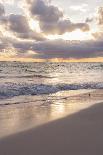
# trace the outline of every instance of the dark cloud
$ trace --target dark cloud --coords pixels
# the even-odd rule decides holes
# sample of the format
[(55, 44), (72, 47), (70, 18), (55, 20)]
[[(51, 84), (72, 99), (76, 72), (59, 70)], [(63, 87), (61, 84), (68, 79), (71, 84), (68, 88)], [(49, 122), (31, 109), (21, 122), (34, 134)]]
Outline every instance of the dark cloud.
[(17, 15), (11, 14), (8, 19), (9, 21), (9, 29), (15, 32), (20, 33), (27, 33), (29, 30), (30, 29), (27, 21), (26, 17), (21, 15)]
[[(46, 41), (41, 41), (37, 42), (25, 40), (19, 41), (14, 39), (8, 38), (4, 38), (2, 43), (0, 45), (0, 50), (10, 48), (12, 47), (16, 53), (16, 57), (22, 57), (38, 59), (46, 59), (61, 58), (68, 59), (72, 58), (77, 59), (88, 58), (92, 58), (103, 57), (103, 41), (67, 41), (62, 40)], [(30, 53), (29, 55), (28, 51), (32, 51), (31, 55)]]
[(29, 8), (32, 15), (35, 15), (38, 20), (42, 22), (47, 22), (48, 24), (48, 22), (52, 23), (57, 22), (62, 16), (63, 18), (63, 14), (62, 11), (61, 11), (56, 7), (52, 5), (48, 5), (48, 3), (45, 3), (48, 1), (38, 0), (34, 0), (32, 1), (31, 2), (31, 6), (30, 4), (30, 0), (29, 3), (30, 7)]
[(3, 16), (5, 14), (5, 10), (3, 4), (0, 3), (0, 16)]
[(73, 23), (69, 20), (68, 19), (66, 20), (60, 20), (56, 23), (46, 23), (42, 22), (42, 24), (40, 21), (40, 26), (44, 33), (45, 32), (47, 34), (57, 34), (61, 35), (67, 32), (71, 32), (77, 29), (81, 29), (83, 31), (88, 31), (89, 29), (89, 28), (88, 24), (84, 23)]
[(85, 58), (102, 57), (103, 55), (103, 41), (90, 41), (74, 42), (59, 40), (55, 40), (57, 41), (47, 41), (35, 43), (31, 42), (17, 42), (13, 43), (13, 47), (18, 51), (18, 50), (23, 52), (24, 50), (24, 53), (28, 51), (28, 50), (36, 52), (36, 54), (31, 54), (31, 58), (47, 59), (58, 58), (78, 58), (76, 59)]
[(26, 51), (31, 50), (32, 47), (34, 43), (30, 41), (14, 41), (16, 42), (12, 42), (13, 47), (18, 50), (18, 49), (22, 51), (22, 52)]
[(21, 33), (17, 34), (18, 37), (24, 39), (31, 39), (35, 41), (42, 41), (46, 40), (46, 38), (42, 33), (38, 33), (34, 31), (31, 30), (26, 33)]
[(59, 40), (55, 42), (48, 41), (44, 43), (40, 43), (37, 45), (33, 45), (32, 49), (36, 51), (39, 51), (37, 56), (39, 57), (37, 58), (85, 58), (96, 57), (103, 56), (103, 42), (92, 42), (94, 41), (88, 42), (76, 42), (72, 43), (63, 41), (61, 40)]
[(58, 34), (60, 35), (66, 32), (70, 32), (75, 30), (78, 29), (82, 30), (83, 31), (88, 31), (89, 29), (89, 25), (86, 23), (73, 23), (68, 19), (64, 19), (64, 17), (63, 12), (56, 7), (52, 5), (48, 4), (48, 2), (43, 0), (31, 0), (33, 1), (27, 0), (28, 6), (29, 6), (29, 10), (32, 16), (33, 17), (37, 19), (39, 21), (41, 30), (45, 33), (48, 34)]
[[(0, 50), (1, 50), (5, 49), (7, 46), (8, 45), (4, 43), (0, 43)], [(1, 52), (2, 51), (0, 51), (0, 52)]]

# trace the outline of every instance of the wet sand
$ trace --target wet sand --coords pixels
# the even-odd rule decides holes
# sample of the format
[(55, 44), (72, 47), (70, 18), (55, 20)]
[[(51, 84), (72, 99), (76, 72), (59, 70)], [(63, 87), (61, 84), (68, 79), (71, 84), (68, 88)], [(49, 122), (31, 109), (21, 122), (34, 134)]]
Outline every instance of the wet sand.
[[(56, 120), (64, 117), (69, 116), (81, 110), (85, 109), (98, 103), (103, 102), (103, 91), (101, 90), (75, 90), (71, 91), (67, 91), (61, 92), (55, 94), (42, 96), (31, 96), (15, 97), (6, 101), (5, 104), (3, 100), (3, 106), (1, 100), (0, 103), (0, 139), (7, 136), (19, 133), (26, 130), (29, 130), (36, 127)], [(89, 95), (90, 93), (90, 97)]]
[(46, 124), (38, 127), (37, 128), (26, 131), (7, 137), (0, 140), (0, 155), (103, 155), (103, 103), (98, 103), (88, 108), (66, 117)]

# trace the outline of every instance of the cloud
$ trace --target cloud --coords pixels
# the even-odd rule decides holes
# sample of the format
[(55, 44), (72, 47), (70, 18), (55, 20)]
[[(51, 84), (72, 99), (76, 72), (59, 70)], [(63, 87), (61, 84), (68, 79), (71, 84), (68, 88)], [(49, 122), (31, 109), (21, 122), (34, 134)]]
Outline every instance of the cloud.
[(47, 34), (57, 34), (61, 35), (67, 32), (71, 32), (77, 29), (79, 29), (83, 31), (89, 31), (89, 27), (88, 24), (84, 23), (73, 23), (68, 19), (64, 19), (66, 20), (60, 20), (56, 23), (50, 23), (40, 22), (40, 26), (44, 33)]
[(40, 40), (45, 40), (45, 38), (42, 34), (35, 32), (37, 31), (32, 31), (30, 28), (28, 21), (26, 17), (22, 15), (15, 15), (13, 14), (9, 16), (8, 23), (8, 28), (15, 33), (16, 33), (17, 37), (25, 39), (30, 39), (39, 40), (42, 41)]
[[(75, 59), (90, 58), (102, 57), (103, 55), (103, 41), (83, 41), (81, 42), (77, 41), (73, 42), (61, 40), (57, 40), (55, 41), (48, 41), (34, 42), (36, 43), (29, 41), (21, 41), (17, 42), (17, 41), (12, 44), (14, 48), (18, 51), (18, 55), (21, 55), (21, 53), (26, 53), (24, 54), (30, 58), (41, 59), (46, 59), (61, 58), (68, 59), (73, 58)], [(28, 55), (28, 51), (32, 51), (32, 54), (30, 55)]]
[(27, 33), (29, 31), (29, 27), (26, 17), (21, 15), (16, 15), (12, 14), (10, 15), (8, 21), (9, 19), (9, 26), (10, 30), (11, 30), (18, 33)]
[(3, 5), (2, 4), (1, 2), (0, 4), (0, 16), (3, 16), (5, 14), (5, 10)]
[[(46, 39), (45, 35), (50, 34), (57, 34), (61, 35), (67, 32), (71, 32), (75, 30), (75, 29), (79, 29), (83, 31), (88, 31), (89, 29), (89, 25), (86, 23), (73, 23), (68, 19), (64, 19), (64, 17), (63, 13), (58, 7), (51, 5), (48, 4), (47, 1), (39, 0), (26, 0), (28, 5), (29, 12), (31, 13), (32, 17), (32, 18), (36, 18), (39, 22), (39, 25), (41, 29), (42, 33), (41, 32), (39, 33), (34, 30), (31, 29), (29, 23), (28, 19), (25, 14), (23, 16), (22, 14), (18, 15), (14, 14), (6, 15), (3, 13), (2, 12), (2, 17), (0, 17), (0, 21), (3, 25), (6, 31), (9, 31), (13, 33), (16, 37), (24, 39), (33, 39), (38, 41), (45, 40), (47, 40)], [(3, 8), (4, 12), (5, 12), (3, 5), (1, 8)]]
[(103, 42), (92, 42), (94, 41), (88, 42), (89, 41), (81, 42), (76, 42), (72, 43), (70, 42), (66, 42), (62, 40), (58, 40), (53, 42), (49, 41), (47, 41), (43, 43), (39, 43), (37, 47), (37, 45), (33, 45), (33, 47), (31, 49), (35, 51), (39, 51), (37, 56), (40, 58), (48, 58), (46, 59), (51, 58), (49, 59), (54, 58), (84, 58), (97, 57), (101, 55), (102, 57), (103, 55)]
[[(6, 52), (8, 49), (12, 49), (15, 51), (16, 55), (14, 55), (15, 59), (17, 57), (29, 58), (40, 59), (51, 59), (56, 58), (69, 59), (73, 58), (74, 59), (91, 58), (103, 57), (103, 41), (98, 40), (94, 41), (71, 41), (57, 40), (51, 41), (49, 40), (36, 42), (27, 40), (19, 40), (8, 38), (3, 38), (1, 43), (0, 44), (0, 51), (2, 52), (3, 49), (6, 49)], [(29, 53), (28, 51), (33, 51)]]
[(98, 12), (98, 23), (99, 25), (103, 25), (103, 7), (99, 7)]
[(38, 0), (33, 0), (32, 2), (31, 0), (31, 4), (29, 0), (29, 6), (30, 4), (29, 8), (32, 15), (35, 15), (38, 20), (42, 22), (47, 22), (48, 24), (48, 22), (52, 23), (57, 22), (62, 16), (63, 18), (63, 12), (61, 11), (56, 7), (52, 5), (48, 5), (48, 3), (45, 3), (48, 1)]
[[(103, 6), (99, 7), (96, 15), (96, 25), (98, 29), (96, 32), (92, 33), (92, 35), (93, 35), (95, 39), (99, 40), (103, 40), (103, 7), (101, 7)], [(95, 20), (95, 17), (94, 18)]]
[(103, 31), (99, 31), (99, 32), (92, 33), (92, 34), (96, 40), (103, 40)]
[(103, 25), (103, 6), (99, 6), (101, 7), (97, 7), (95, 10), (94, 14), (91, 16), (86, 18), (85, 22), (88, 23), (94, 22), (95, 26), (98, 26), (99, 29), (101, 25), (102, 27)]
[[(28, 13), (26, 14), (23, 13), (18, 15), (19, 14), (5, 14), (5, 11), (3, 6), (1, 4), (0, 10), (1, 14), (0, 19), (0, 49), (1, 53), (6, 50), (7, 54), (10, 48), (12, 50), (16, 53), (11, 55), (15, 57), (20, 57), (40, 59), (45, 59), (62, 58), (67, 59), (74, 58), (79, 59), (84, 58), (103, 57), (103, 41), (102, 37), (103, 33), (103, 28), (96, 37), (97, 37), (97, 40), (72, 42), (71, 41), (57, 40), (51, 41), (47, 39), (46, 40), (46, 35), (51, 34), (57, 34), (61, 35), (67, 32), (71, 32), (77, 29), (79, 29), (83, 31), (89, 31), (89, 27), (88, 22), (90, 22), (89, 19), (85, 22), (78, 22), (80, 23), (73, 22), (68, 18), (64, 18), (64, 13), (57, 7), (53, 5), (52, 5), (46, 1), (40, 0), (25, 0), (27, 1), (27, 5), (29, 10), (30, 15), (29, 17), (35, 20), (35, 19), (39, 21), (40, 30), (42, 31), (38, 32), (35, 30), (31, 29), (29, 22)], [(99, 24), (102, 25), (102, 11), (100, 11), (99, 14)]]
[(9, 14), (11, 15), (6, 16), (2, 16), (0, 19), (0, 21), (2, 25), (6, 32), (7, 31), (10, 33), (14, 33), (10, 35), (14, 35), (19, 38), (26, 39), (31, 39), (39, 41), (44, 40), (45, 40), (45, 36), (41, 33), (39, 33), (35, 31), (31, 30), (31, 29), (28, 22), (27, 18), (25, 16), (21, 15)]
[(46, 37), (41, 33), (35, 32), (31, 30), (29, 31), (27, 32), (29, 33), (23, 33), (17, 34), (18, 37), (24, 39), (31, 39), (35, 41), (42, 41), (46, 40)]
[(75, 23), (71, 22), (71, 20), (69, 18), (67, 19), (64, 18), (64, 15), (62, 11), (57, 7), (53, 5), (47, 3), (49, 2), (42, 0), (27, 0), (27, 11), (29, 8), (29, 13), (31, 14), (32, 18), (37, 19), (39, 21), (40, 27), (43, 32), (43, 33), (48, 34), (57, 34), (62, 35), (62, 34), (67, 32), (71, 32), (77, 29), (79, 29), (83, 31), (89, 31), (89, 25), (86, 23)]

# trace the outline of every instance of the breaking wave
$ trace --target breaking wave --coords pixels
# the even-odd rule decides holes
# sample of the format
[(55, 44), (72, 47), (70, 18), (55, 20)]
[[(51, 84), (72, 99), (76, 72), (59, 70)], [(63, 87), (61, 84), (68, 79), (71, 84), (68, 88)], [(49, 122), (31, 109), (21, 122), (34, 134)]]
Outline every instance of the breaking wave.
[(62, 84), (52, 85), (38, 84), (40, 85), (36, 84), (18, 84), (10, 83), (8, 84), (0, 85), (0, 99), (4, 99), (9, 98), (16, 96), (29, 95), (36, 95), (49, 94), (47, 95), (51, 94), (61, 91), (77, 90), (82, 89), (103, 89), (103, 83), (91, 83), (75, 84)]

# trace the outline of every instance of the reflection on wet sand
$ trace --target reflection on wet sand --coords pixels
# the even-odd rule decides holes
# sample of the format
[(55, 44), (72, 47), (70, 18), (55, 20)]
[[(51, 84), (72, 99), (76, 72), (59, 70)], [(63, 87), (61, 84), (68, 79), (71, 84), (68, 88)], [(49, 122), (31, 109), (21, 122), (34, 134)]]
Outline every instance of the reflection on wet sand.
[[(52, 96), (40, 96), (41, 102), (39, 100), (39, 104), (37, 103), (36, 102), (35, 97), (32, 97), (32, 102), (30, 103), (29, 99), (27, 100), (27, 96), (26, 95), (26, 99), (28, 102), (30, 104), (14, 104), (2, 106), (0, 108), (0, 138), (4, 136), (28, 129), (56, 119), (69, 115), (78, 111), (82, 109), (92, 105), (98, 102), (103, 100), (102, 95), (103, 97), (103, 92), (98, 90), (98, 91), (91, 92), (91, 97), (89, 97), (90, 90), (89, 93), (88, 93), (82, 90), (81, 89), (82, 93), (80, 93), (80, 89), (78, 94), (76, 90), (76, 96), (74, 92), (73, 90), (73, 94), (69, 92), (60, 92), (56, 94), (54, 95), (56, 96), (50, 95)], [(34, 98), (34, 102), (33, 103), (33, 98)], [(71, 95), (73, 95), (74, 93), (74, 96)], [(97, 102), (96, 100), (97, 98)]]
[[(55, 94), (51, 95), (47, 95), (39, 96), (37, 101), (37, 96), (24, 96), (24, 98), (20, 97), (18, 98), (19, 102), (20, 103), (20, 99), (22, 104), (16, 104), (15, 104), (17, 100), (16, 96), (14, 101), (14, 98), (12, 99), (11, 100), (12, 105), (8, 105), (0, 106), (0, 137), (2, 137), (11, 134), (40, 125), (47, 122), (69, 115), (78, 111), (82, 109), (92, 105), (98, 102), (103, 101), (103, 91), (101, 90), (91, 91), (91, 90), (86, 91), (84, 90), (79, 90), (77, 93), (77, 89), (75, 93), (75, 91), (59, 92)], [(22, 100), (27, 102), (22, 103)], [(89, 92), (92, 95), (90, 96), (89, 97)], [(31, 103), (30, 101), (31, 99)]]

